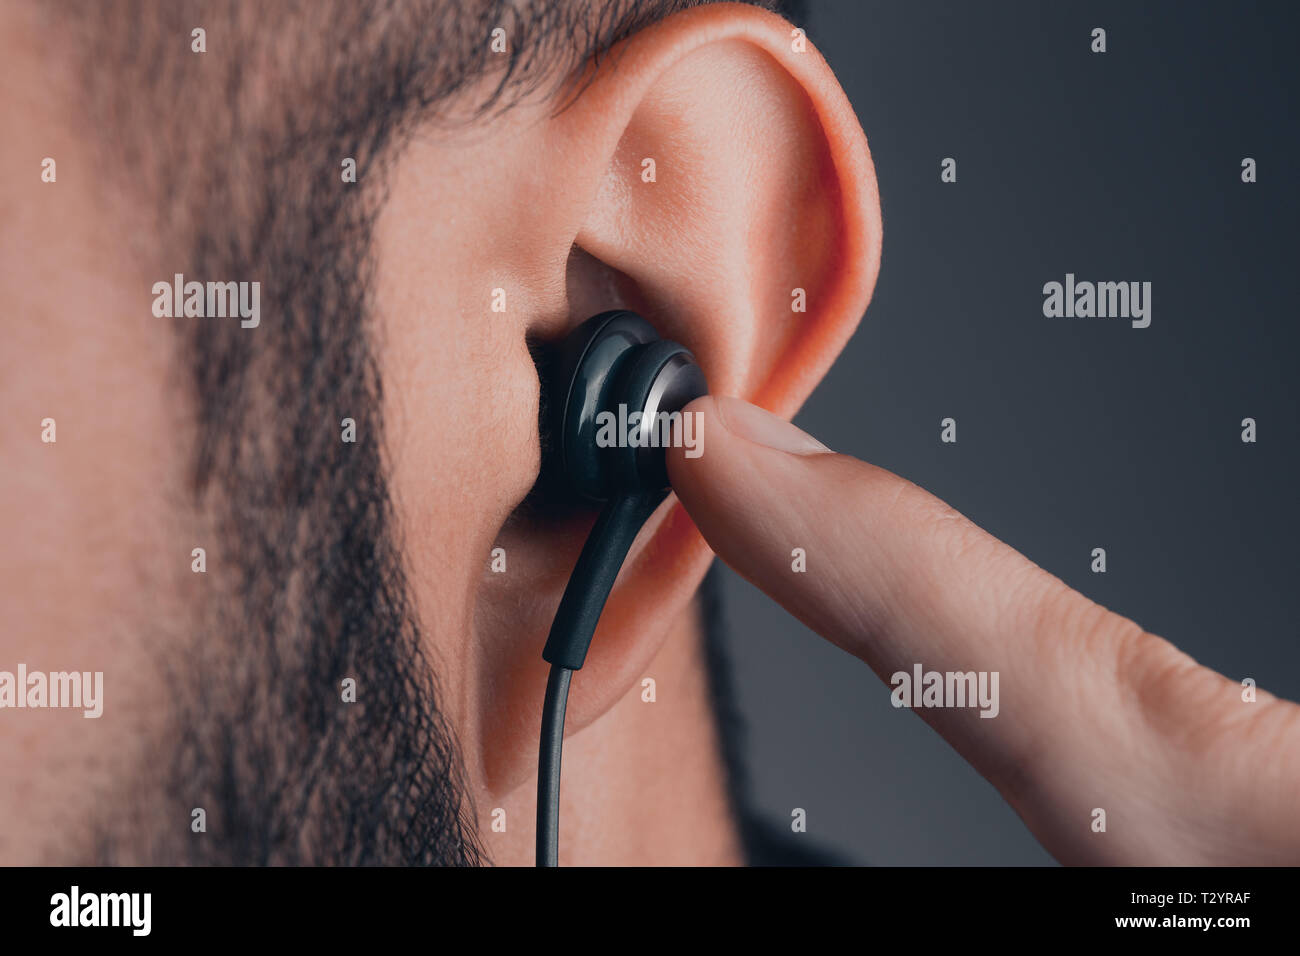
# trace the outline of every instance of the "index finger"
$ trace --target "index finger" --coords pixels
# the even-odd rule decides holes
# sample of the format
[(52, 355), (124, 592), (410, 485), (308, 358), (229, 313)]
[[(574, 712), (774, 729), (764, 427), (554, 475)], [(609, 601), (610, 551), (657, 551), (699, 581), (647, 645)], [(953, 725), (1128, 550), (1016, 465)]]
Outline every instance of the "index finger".
[[(1223, 859), (1296, 859), (1300, 842), (1295, 819), (1300, 743), (1300, 709), (1263, 693), (1245, 710), (1238, 685), (1198, 665), (1167, 642), (1087, 599), (914, 484), (864, 462), (828, 451), (796, 427), (738, 399), (706, 397), (688, 407), (706, 422), (699, 457), (671, 448), (668, 468), (675, 492), (717, 555), (818, 633), (865, 662), (974, 766), (1001, 791), (1051, 853), (1074, 862), (1204, 862)], [(1125, 840), (1099, 840), (1093, 825), (1099, 808), (1128, 827)], [(1242, 778), (1240, 767), (1253, 759), (1270, 768), (1267, 787)], [(978, 706), (953, 706), (951, 690), (962, 693), (974, 686)], [(1260, 819), (1272, 834), (1267, 844), (1260, 840)]]

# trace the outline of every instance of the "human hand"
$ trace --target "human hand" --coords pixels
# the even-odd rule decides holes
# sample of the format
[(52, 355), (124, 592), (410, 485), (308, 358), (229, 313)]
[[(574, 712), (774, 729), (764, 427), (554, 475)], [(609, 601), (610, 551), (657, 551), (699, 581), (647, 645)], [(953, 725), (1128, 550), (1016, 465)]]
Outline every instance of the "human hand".
[[(830, 452), (795, 426), (739, 399), (704, 397), (688, 407), (705, 421), (703, 453), (691, 459), (679, 448), (669, 449), (669, 471), (674, 490), (711, 547), (723, 560), (822, 636), (866, 663), (886, 682), (897, 672), (997, 672), (995, 707), (964, 706), (918, 707), (919, 714), (999, 790), (1049, 852), (1066, 864), (1294, 864), (1300, 861), (1300, 707), (1259, 690), (1251, 701), (1241, 685), (1200, 665), (1168, 642), (1084, 597), (917, 486), (880, 468)], [(792, 553), (805, 551), (806, 571), (793, 570)], [(1105, 810), (1106, 831), (1094, 830), (1095, 809)]]

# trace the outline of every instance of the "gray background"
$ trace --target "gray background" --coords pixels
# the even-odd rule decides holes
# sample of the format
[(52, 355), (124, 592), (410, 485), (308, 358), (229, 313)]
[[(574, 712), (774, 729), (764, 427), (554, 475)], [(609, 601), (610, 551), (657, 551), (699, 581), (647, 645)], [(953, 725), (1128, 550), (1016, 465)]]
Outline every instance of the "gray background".
[[(796, 421), (836, 450), (862, 457), (916, 481), (1083, 593), (1168, 638), (1207, 666), (1300, 700), (1296, 573), (1296, 290), (1298, 180), (1296, 13), (1283, 4), (1248, 10), (1237, 4), (811, 2), (804, 25), (841, 80), (866, 131), (880, 182), (884, 221), (883, 265), (872, 306), (847, 351)], [(746, 754), (758, 808), (785, 822), (794, 806), (807, 808), (810, 834), (859, 862), (879, 864), (1043, 864), (1051, 861), (998, 794), (912, 713), (890, 707), (887, 688), (861, 664), (818, 638), (728, 570), (723, 588), (739, 703), (749, 727)], [(1069, 272), (1084, 280), (1151, 280), (1153, 324), (1140, 330), (1119, 319), (1047, 319), (1042, 314), (1042, 285)], [(940, 160), (951, 155), (959, 163), (957, 184), (940, 183)], [(958, 444), (939, 443), (940, 419), (957, 418)], [(1240, 162), (1247, 155), (1258, 161), (1258, 183), (1240, 182)], [(1107, 28), (1109, 53), (1089, 52), (1094, 26)], [(1090, 551), (1107, 548), (1108, 573), (1090, 573)], [(1240, 442), (1240, 420), (1257, 419), (1258, 443)]]

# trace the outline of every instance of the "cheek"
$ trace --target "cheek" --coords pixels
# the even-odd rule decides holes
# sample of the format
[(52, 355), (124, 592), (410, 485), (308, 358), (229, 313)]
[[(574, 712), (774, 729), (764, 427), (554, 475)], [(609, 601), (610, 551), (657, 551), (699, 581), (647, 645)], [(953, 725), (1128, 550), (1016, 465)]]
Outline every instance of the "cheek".
[(526, 347), (524, 322), (509, 302), (505, 314), (491, 310), (492, 282), (469, 259), (474, 243), (430, 243), (428, 235), (413, 235), (424, 215), (395, 192), (388, 206), (401, 214), (383, 213), (376, 227), (376, 270), (373, 305), (378, 360), (384, 391), (385, 455), (398, 538), (418, 619), (444, 694), (443, 707), (464, 712), (463, 688), (469, 687), (469, 647), (477, 593), (502, 524), (534, 484), (539, 465), (537, 372)]

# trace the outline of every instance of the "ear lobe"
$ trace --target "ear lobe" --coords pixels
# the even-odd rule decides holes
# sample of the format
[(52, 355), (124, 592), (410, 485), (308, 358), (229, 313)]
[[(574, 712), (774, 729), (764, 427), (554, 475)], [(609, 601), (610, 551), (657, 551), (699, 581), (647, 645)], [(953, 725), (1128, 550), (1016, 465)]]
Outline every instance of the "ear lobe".
[[(850, 337), (869, 300), (880, 262), (880, 215), (874, 175), (862, 130), (826, 63), (812, 47), (792, 48), (790, 24), (753, 7), (724, 4), (683, 12), (638, 33), (590, 70), (583, 93), (546, 123), (545, 190), (556, 195), (573, 244), (634, 285), (630, 303), (668, 337), (692, 349), (715, 394), (737, 394), (787, 417), (798, 408)], [(574, 674), (565, 733), (588, 726), (638, 685), (670, 630), (687, 612), (712, 555), (689, 519), (671, 495), (639, 535), (609, 599), (583, 669)], [(574, 563), (590, 519), (566, 528), (514, 530), (510, 548), (537, 577), (527, 582), (512, 572), (512, 610), (529, 618), (509, 629), (517, 638), (480, 651), (481, 712), (487, 785), (498, 793), (519, 784), (537, 767), (537, 736), (546, 668), (539, 655), (568, 571)], [(523, 629), (539, 634), (532, 644), (516, 640)]]

